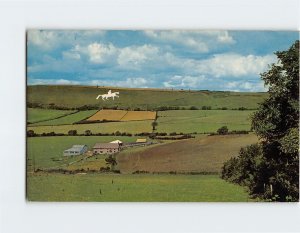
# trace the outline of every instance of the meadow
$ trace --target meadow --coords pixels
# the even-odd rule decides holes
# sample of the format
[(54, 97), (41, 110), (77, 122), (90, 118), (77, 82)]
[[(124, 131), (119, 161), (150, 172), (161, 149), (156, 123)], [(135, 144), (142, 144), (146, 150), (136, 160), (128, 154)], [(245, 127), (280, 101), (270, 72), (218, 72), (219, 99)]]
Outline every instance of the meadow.
[(155, 120), (156, 116), (156, 112), (148, 111), (136, 111), (118, 110), (114, 110), (102, 109), (97, 112), (86, 120), (87, 122), (90, 121), (134, 121), (151, 120)]
[[(98, 111), (96, 110), (88, 110), (86, 111), (81, 111), (71, 114), (55, 119), (44, 121), (36, 123), (30, 124), (30, 126), (51, 125), (62, 125), (73, 124), (82, 120), (92, 115)], [(49, 112), (52, 111), (60, 111), (64, 112), (64, 110), (48, 110)]]
[(72, 175), (36, 173), (27, 176), (27, 199), (30, 201), (93, 201), (102, 202), (106, 201), (137, 202), (227, 202), (241, 202), (252, 201), (243, 187), (226, 182), (215, 175), (152, 175), (147, 174), (139, 175), (100, 174), (78, 174)]
[(65, 116), (72, 113), (77, 112), (73, 110), (63, 110), (45, 109), (31, 108), (27, 108), (27, 122), (33, 123), (37, 122), (50, 120), (55, 118)]
[(78, 135), (79, 134), (83, 134), (86, 130), (91, 130), (92, 133), (111, 133), (119, 131), (120, 132), (126, 132), (134, 134), (136, 133), (147, 132), (152, 132), (151, 120), (146, 120), (148, 121), (139, 121), (117, 122), (94, 123), (90, 124), (80, 124), (60, 125), (56, 125), (32, 126), (28, 125), (27, 130), (34, 130), (34, 132), (39, 134), (52, 132), (68, 134), (69, 129), (70, 130), (77, 130)]
[[(159, 107), (166, 106), (191, 108), (189, 107), (194, 106), (200, 109), (203, 106), (210, 106), (214, 109), (223, 108), (225, 107), (229, 109), (244, 107), (248, 109), (256, 109), (259, 103), (268, 96), (266, 93), (249, 93), (225, 92), (203, 91), (175, 90), (169, 89), (142, 89), (107, 87), (79, 86), (71, 86), (39, 85), (27, 87), (27, 102), (31, 103), (40, 104), (44, 106), (51, 104), (58, 106), (72, 108), (87, 105), (97, 106), (99, 109), (103, 108), (111, 108), (117, 106), (124, 109), (132, 109), (139, 108), (143, 110), (154, 110)], [(120, 98), (113, 100), (110, 99), (106, 101), (96, 100), (97, 95), (109, 92), (107, 90), (120, 91)]]
[(229, 130), (250, 130), (251, 127), (250, 122), (250, 117), (253, 111), (226, 110), (171, 110), (169, 111), (158, 111), (158, 117), (157, 121), (158, 125), (157, 127), (157, 132), (168, 132), (166, 133), (175, 132), (191, 133), (195, 132), (199, 133), (210, 132), (216, 132), (219, 128), (223, 126), (227, 126)]

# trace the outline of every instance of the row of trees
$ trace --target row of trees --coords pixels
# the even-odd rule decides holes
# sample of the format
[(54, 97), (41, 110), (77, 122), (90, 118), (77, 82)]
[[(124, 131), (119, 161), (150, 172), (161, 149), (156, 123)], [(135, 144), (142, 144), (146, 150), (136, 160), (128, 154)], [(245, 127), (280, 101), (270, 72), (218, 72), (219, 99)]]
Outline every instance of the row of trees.
[(261, 198), (276, 201), (299, 201), (299, 41), (296, 41), (288, 50), (275, 53), (278, 59), (277, 63), (271, 65), (269, 70), (261, 75), (262, 79), (269, 88), (268, 92), (269, 96), (259, 107), (258, 111), (253, 114), (252, 121), (252, 128), (259, 137), (261, 142), (241, 149), (238, 157), (231, 159), (224, 164), (222, 171), (222, 178), (232, 182), (247, 186), (252, 194)]

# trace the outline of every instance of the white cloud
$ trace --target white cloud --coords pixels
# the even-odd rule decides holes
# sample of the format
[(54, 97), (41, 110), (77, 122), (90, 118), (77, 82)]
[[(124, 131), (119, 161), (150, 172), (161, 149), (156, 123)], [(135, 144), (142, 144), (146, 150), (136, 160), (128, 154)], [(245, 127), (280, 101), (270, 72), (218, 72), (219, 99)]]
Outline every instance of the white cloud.
[(264, 83), (261, 81), (256, 82), (242, 81), (234, 81), (232, 82), (226, 82), (224, 85), (224, 89), (230, 91), (239, 91), (256, 92), (260, 92), (258, 91), (264, 92), (268, 90), (268, 87), (264, 86)]
[(262, 72), (268, 68), (268, 64), (272, 63), (276, 61), (276, 57), (273, 55), (258, 56), (252, 55), (247, 55), (245, 56), (237, 54), (219, 54), (212, 57), (212, 58), (200, 61), (198, 65), (197, 64), (197, 69), (199, 73), (204, 73), (212, 75), (216, 77), (220, 77), (229, 76), (237, 77), (251, 75), (258, 75)]
[(146, 88), (153, 82), (145, 79), (146, 78), (141, 77), (137, 77), (135, 78), (127, 78), (124, 80), (100, 80), (102, 79), (97, 80), (93, 80), (86, 82), (83, 83), (85, 84), (92, 85), (97, 86), (95, 85), (103, 86), (107, 86), (126, 87), (132, 88), (137, 87)]
[(212, 48), (217, 46), (215, 45), (219, 43), (224, 44), (232, 44), (236, 42), (229, 34), (227, 31), (199, 31), (183, 30), (157, 31), (147, 30), (143, 32), (149, 37), (153, 39), (162, 41), (170, 43), (175, 43), (195, 50), (202, 53), (208, 52)]
[(196, 89), (200, 87), (202, 82), (206, 80), (204, 76), (195, 77), (193, 76), (187, 76), (175, 75), (168, 80), (164, 82), (163, 83), (164, 86), (170, 88), (170, 87), (175, 88), (189, 88)]
[(233, 37), (231, 37), (227, 31), (225, 31), (221, 32), (218, 36), (218, 41), (225, 44), (231, 44), (235, 43), (235, 39), (234, 41)]
[(136, 69), (141, 67), (145, 62), (156, 60), (158, 57), (159, 49), (154, 46), (145, 44), (140, 46), (130, 46), (122, 48), (117, 47), (110, 43), (108, 44), (98, 43), (94, 42), (85, 46), (75, 45), (71, 50), (63, 52), (68, 55), (68, 56), (74, 56), (83, 55), (87, 56), (90, 62), (96, 64), (113, 63), (123, 69)]
[(57, 39), (57, 34), (52, 31), (36, 30), (30, 30), (27, 35), (28, 43), (30, 43), (40, 47), (41, 48), (48, 49), (52, 48), (53, 45)]
[(102, 37), (105, 35), (106, 31), (100, 30), (29, 30), (27, 34), (27, 42), (32, 45), (39, 47), (41, 49), (45, 50), (49, 50), (62, 45), (66, 45), (83, 44), (88, 43), (91, 41), (93, 41)]
[(66, 59), (72, 59), (77, 60), (81, 59), (81, 58), (80, 54), (74, 51), (65, 51), (61, 54), (63, 54), (63, 58)]
[(157, 59), (158, 54), (159, 50), (157, 47), (149, 45), (144, 45), (142, 46), (135, 46), (127, 47), (120, 49), (119, 48), (119, 52), (118, 59), (117, 60), (119, 65), (122, 67), (128, 68), (133, 67), (138, 67), (144, 63), (150, 60), (153, 60)]
[(106, 44), (96, 43), (92, 43), (87, 46), (87, 51), (89, 55), (90, 61), (94, 63), (103, 63), (107, 61), (109, 59), (116, 54), (117, 50), (112, 44), (104, 45)]
[(49, 79), (29, 78), (28, 82), (29, 82), (30, 85), (43, 85), (47, 84), (68, 85), (77, 85), (81, 83), (78, 81), (62, 79)]

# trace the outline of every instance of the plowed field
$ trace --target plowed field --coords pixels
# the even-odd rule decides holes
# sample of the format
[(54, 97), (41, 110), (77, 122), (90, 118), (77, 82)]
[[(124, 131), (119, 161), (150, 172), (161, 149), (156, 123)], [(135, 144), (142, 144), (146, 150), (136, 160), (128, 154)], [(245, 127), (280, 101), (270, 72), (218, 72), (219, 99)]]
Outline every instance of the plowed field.
[(99, 111), (89, 118), (88, 117), (87, 121), (137, 121), (150, 120), (154, 120), (156, 117), (156, 112), (150, 111), (136, 111), (116, 110), (109, 110), (105, 109)]

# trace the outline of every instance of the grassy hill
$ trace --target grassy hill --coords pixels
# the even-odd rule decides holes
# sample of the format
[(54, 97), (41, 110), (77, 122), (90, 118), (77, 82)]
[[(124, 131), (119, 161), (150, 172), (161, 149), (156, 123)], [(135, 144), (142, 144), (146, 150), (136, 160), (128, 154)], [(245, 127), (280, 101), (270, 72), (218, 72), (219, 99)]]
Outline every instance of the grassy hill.
[[(39, 104), (43, 106), (49, 106), (49, 104), (54, 104), (58, 106), (69, 108), (77, 108), (86, 105), (92, 105), (100, 108), (105, 107), (110, 108), (116, 106), (120, 108), (140, 108), (144, 110), (152, 110), (156, 108), (164, 106), (171, 107), (180, 107), (189, 108), (193, 106), (200, 108), (203, 106), (211, 106), (212, 109), (224, 108), (235, 109), (242, 107), (249, 109), (256, 109), (258, 103), (262, 102), (263, 99), (267, 97), (267, 93), (249, 93), (200, 91), (155, 89), (135, 89), (125, 88), (103, 87), (86, 86), (50, 85), (27, 86), (27, 103), (35, 104)], [(100, 94), (108, 93), (108, 90), (119, 91), (120, 98), (116, 98), (114, 101), (110, 99), (106, 101), (95, 99)]]

